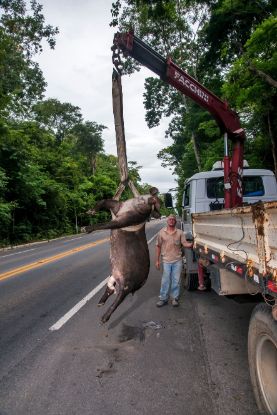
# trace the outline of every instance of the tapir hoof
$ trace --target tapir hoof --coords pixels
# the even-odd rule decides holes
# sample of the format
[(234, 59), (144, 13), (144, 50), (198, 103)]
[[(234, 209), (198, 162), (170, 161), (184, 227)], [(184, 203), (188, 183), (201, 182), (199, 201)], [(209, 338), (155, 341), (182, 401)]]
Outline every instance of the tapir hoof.
[(105, 324), (110, 318), (110, 314), (109, 316), (103, 315), (101, 319), (102, 324)]
[(99, 307), (103, 306), (105, 304), (104, 300), (103, 302), (100, 302), (96, 305)]

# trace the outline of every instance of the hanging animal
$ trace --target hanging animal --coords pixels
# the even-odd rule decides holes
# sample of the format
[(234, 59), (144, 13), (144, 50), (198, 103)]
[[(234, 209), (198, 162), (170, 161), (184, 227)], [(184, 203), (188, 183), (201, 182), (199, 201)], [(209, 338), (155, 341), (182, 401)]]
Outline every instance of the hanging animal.
[[(145, 223), (151, 216), (155, 218), (160, 218), (160, 210), (161, 202), (157, 195), (159, 190), (155, 187), (151, 188), (148, 195), (140, 195), (130, 177), (129, 179), (124, 127), (123, 110), (123, 99), (121, 77), (119, 73), (114, 70), (112, 81), (113, 108), (115, 127), (119, 172), (121, 181), (113, 199), (109, 199), (98, 202), (94, 209), (87, 213), (92, 214), (102, 209), (110, 209), (112, 216), (112, 220), (107, 223), (87, 226), (85, 228), (87, 232), (100, 229), (111, 229), (110, 246), (110, 256), (112, 272), (103, 295), (100, 300), (98, 305), (102, 306), (113, 293), (116, 293), (115, 300), (100, 320), (104, 323), (108, 321), (111, 315), (129, 293), (133, 293), (143, 286), (147, 279), (149, 273), (150, 263), (148, 246), (145, 233)], [(126, 186), (127, 184), (135, 197), (125, 201), (119, 201), (120, 197)]]
[(101, 319), (103, 323), (107, 322), (114, 311), (122, 302), (129, 293), (133, 294), (144, 285), (148, 277), (150, 265), (149, 251), (145, 231), (145, 222), (151, 215), (156, 218), (160, 217), (159, 211), (161, 202), (157, 195), (157, 188), (152, 188), (149, 195), (143, 195), (123, 202), (119, 202), (112, 199), (104, 200), (98, 203), (94, 210), (105, 209), (110, 209), (114, 219), (108, 223), (96, 225), (93, 229), (111, 229), (110, 246), (111, 276), (108, 281), (105, 291), (98, 304), (99, 306), (103, 306), (107, 300), (112, 294), (116, 294), (115, 300), (108, 309)]

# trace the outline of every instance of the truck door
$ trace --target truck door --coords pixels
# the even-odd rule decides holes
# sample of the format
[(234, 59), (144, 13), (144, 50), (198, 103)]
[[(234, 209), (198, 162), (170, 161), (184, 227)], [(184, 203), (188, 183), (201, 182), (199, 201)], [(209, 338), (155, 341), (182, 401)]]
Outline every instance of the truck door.
[(191, 198), (191, 182), (190, 182), (186, 184), (185, 187), (183, 195), (182, 210), (182, 224), (187, 222), (191, 222)]

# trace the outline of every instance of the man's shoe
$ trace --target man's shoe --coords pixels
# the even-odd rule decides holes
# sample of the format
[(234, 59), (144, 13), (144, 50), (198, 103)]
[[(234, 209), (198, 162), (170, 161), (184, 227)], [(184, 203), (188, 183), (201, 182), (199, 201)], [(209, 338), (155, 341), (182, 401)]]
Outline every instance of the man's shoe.
[(161, 307), (167, 304), (167, 301), (163, 300), (159, 300), (156, 304), (157, 307)]
[(173, 299), (172, 302), (172, 306), (174, 307), (178, 307), (179, 305), (179, 303), (177, 299)]

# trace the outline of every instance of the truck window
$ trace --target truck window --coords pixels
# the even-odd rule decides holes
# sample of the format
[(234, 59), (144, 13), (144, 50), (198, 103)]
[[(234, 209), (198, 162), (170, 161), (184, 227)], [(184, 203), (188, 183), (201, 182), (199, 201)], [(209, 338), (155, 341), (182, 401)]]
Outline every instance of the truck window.
[[(264, 195), (264, 190), (263, 181), (260, 176), (244, 176), (243, 181), (243, 197), (255, 197)], [(207, 197), (212, 199), (219, 198), (224, 198), (224, 181), (223, 177), (218, 177), (216, 178), (211, 178), (207, 179)]]
[(259, 176), (246, 176), (243, 180), (243, 196), (248, 197), (263, 196), (265, 192), (264, 191), (263, 181), (261, 177)]
[(183, 196), (183, 206), (190, 206), (190, 184), (188, 184), (185, 188), (185, 190)]
[(224, 178), (222, 177), (217, 177), (215, 178), (211, 178), (207, 179), (207, 197), (215, 199), (216, 198), (224, 198)]

